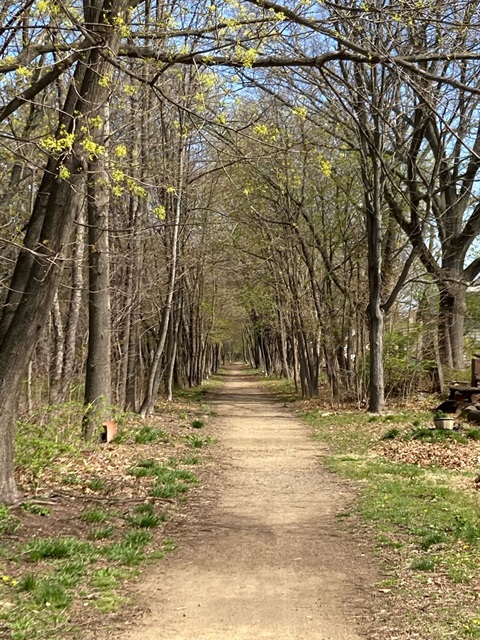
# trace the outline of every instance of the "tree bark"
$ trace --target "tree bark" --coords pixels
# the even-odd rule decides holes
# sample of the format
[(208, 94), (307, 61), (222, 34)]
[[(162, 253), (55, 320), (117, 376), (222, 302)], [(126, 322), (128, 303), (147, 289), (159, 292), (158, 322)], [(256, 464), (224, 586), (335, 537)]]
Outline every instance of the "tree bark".
[(439, 314), (439, 340), (441, 352), (445, 359), (445, 363), (449, 366), (458, 369), (464, 368), (465, 364), (464, 341), (464, 323), (466, 312), (466, 299), (467, 285), (457, 278), (456, 281), (443, 282), (439, 284), (440, 297)]
[[(87, 192), (89, 274), (89, 331), (84, 400), (86, 410), (83, 420), (83, 435), (86, 440), (92, 439), (96, 429), (99, 429), (104, 421), (111, 418), (111, 319), (108, 221), (109, 217), (109, 202), (108, 175), (103, 159), (98, 158), (89, 163), (88, 171)], [(108, 110), (102, 108), (101, 112), (105, 119), (101, 140), (103, 143), (108, 131)]]
[[(85, 151), (81, 144), (83, 135), (78, 135), (70, 153), (49, 159), (38, 192), (24, 243), (24, 249), (20, 252), (13, 277), (7, 302), (0, 321), (0, 405), (3, 409), (0, 424), (0, 502), (11, 503), (19, 499), (19, 494), (14, 481), (13, 450), (17, 404), (25, 374), (37, 342), (48, 321), (50, 310), (60, 277), (65, 245), (71, 236), (75, 211), (71, 205), (72, 196), (80, 181)], [(78, 64), (63, 108), (57, 133), (58, 139), (62, 134), (62, 127), (71, 132), (80, 130), (80, 123), (77, 128), (77, 118), (88, 116), (92, 105), (104, 99), (107, 90), (98, 83), (98, 60), (107, 65), (100, 56), (98, 49), (93, 45)], [(119, 36), (111, 25), (111, 6), (105, 1), (98, 0), (96, 4), (89, 6), (85, 18), (93, 37), (98, 33), (102, 34), (99, 46), (107, 46), (110, 56), (118, 47)], [(59, 174), (62, 164), (71, 176), (68, 180), (60, 179)], [(116, 12), (126, 8), (126, 3), (120, 2), (115, 5)]]
[(60, 396), (57, 401), (63, 400), (65, 398), (74, 373), (77, 336), (78, 327), (82, 302), (84, 275), (83, 276), (85, 244), (85, 237), (86, 233), (84, 207), (82, 202), (79, 208), (77, 218), (77, 223), (75, 245), (73, 256), (71, 280), (72, 291), (69, 303), (65, 333), (65, 340), (64, 357), (62, 371), (62, 381), (60, 391)]
[(180, 225), (181, 211), (183, 204), (183, 184), (184, 156), (185, 150), (181, 147), (179, 157), (179, 180), (173, 222), (170, 261), (169, 280), (168, 289), (163, 311), (159, 338), (154, 355), (151, 367), (146, 394), (141, 406), (139, 413), (143, 418), (149, 415), (153, 410), (160, 382), (159, 369), (165, 346), (177, 275), (178, 251), (179, 229)]

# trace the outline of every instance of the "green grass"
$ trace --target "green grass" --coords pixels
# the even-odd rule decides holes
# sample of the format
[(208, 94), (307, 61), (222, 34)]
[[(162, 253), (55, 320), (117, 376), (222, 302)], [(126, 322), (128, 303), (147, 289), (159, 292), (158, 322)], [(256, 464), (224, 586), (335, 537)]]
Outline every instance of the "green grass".
[(388, 431), (383, 434), (381, 438), (383, 440), (390, 440), (394, 439), (400, 434), (400, 430), (398, 428), (394, 427), (389, 429), (388, 430)]
[(456, 431), (445, 429), (418, 428), (411, 433), (405, 435), (405, 439), (419, 440), (427, 442), (435, 442), (444, 443), (449, 441), (453, 441), (464, 444), (468, 443), (465, 435)]
[(433, 571), (436, 566), (435, 559), (429, 556), (425, 556), (414, 560), (411, 564), (410, 568), (415, 571)]
[(109, 538), (113, 536), (114, 532), (114, 526), (108, 525), (107, 526), (91, 528), (87, 535), (88, 539), (92, 541), (99, 540), (104, 540)]
[(136, 467), (133, 467), (127, 470), (127, 474), (138, 478), (154, 476), (155, 474), (155, 469), (141, 466), (137, 465)]
[(113, 543), (101, 551), (108, 560), (119, 565), (132, 566), (136, 566), (142, 563), (146, 558), (144, 550), (144, 546), (150, 542), (151, 538), (151, 534), (146, 531), (131, 531), (125, 535), (122, 541)]
[(94, 477), (87, 483), (87, 487), (93, 491), (96, 492), (100, 492), (104, 490), (106, 486), (105, 481), (100, 478), (96, 477)]
[(7, 506), (0, 504), (0, 535), (12, 535), (21, 527), (21, 523), (18, 517), (11, 513), (10, 509)]
[(76, 538), (68, 537), (70, 538), (38, 538), (29, 543), (25, 547), (24, 552), (32, 563), (45, 559), (56, 559), (73, 557), (80, 554), (93, 553), (93, 548), (91, 543), (81, 541)]
[(203, 437), (198, 436), (195, 434), (190, 434), (185, 436), (185, 440), (191, 448), (196, 449), (202, 448), (214, 443), (216, 440), (209, 436)]
[(28, 470), (34, 479), (45, 469), (50, 466), (60, 456), (68, 455), (73, 457), (77, 455), (82, 445), (78, 426), (81, 422), (84, 412), (84, 405), (80, 402), (67, 402), (60, 405), (50, 405), (43, 408), (39, 415), (35, 415), (35, 420), (17, 422), (17, 429), (15, 441), (15, 454), (17, 466)]
[(70, 603), (73, 597), (58, 582), (52, 579), (44, 579), (39, 580), (32, 592), (33, 597), (36, 604), (41, 606), (45, 606), (62, 609), (66, 608)]
[[(136, 477), (142, 477), (149, 476), (155, 479), (152, 489), (150, 491), (150, 496), (165, 499), (170, 499), (180, 494), (186, 493), (189, 487), (199, 483), (194, 473), (186, 469), (177, 468), (177, 460), (175, 460), (175, 466), (162, 465), (151, 459), (146, 459), (138, 462), (136, 466), (128, 470), (129, 475)], [(143, 527), (156, 526), (161, 520), (160, 516), (155, 516), (151, 513), (137, 514), (134, 516), (130, 516), (131, 521), (136, 523), (135, 526)]]
[(155, 512), (155, 506), (151, 503), (143, 503), (134, 508), (133, 513), (126, 516), (126, 520), (134, 527), (141, 528), (153, 528), (158, 526), (161, 522), (165, 521), (166, 517), (163, 513), (160, 514)]
[(159, 429), (146, 425), (145, 425), (135, 434), (134, 439), (135, 444), (165, 443), (170, 443), (170, 438), (167, 433)]
[(80, 517), (84, 522), (93, 523), (99, 523), (106, 522), (109, 517), (107, 513), (102, 509), (100, 508), (90, 508), (83, 511)]
[(29, 501), (22, 503), (22, 509), (27, 512), (32, 514), (40, 516), (47, 517), (51, 514), (51, 510), (49, 507), (39, 504), (34, 503)]
[[(309, 410), (304, 417), (314, 430), (314, 437), (329, 444), (330, 453), (324, 461), (329, 469), (359, 483), (360, 494), (357, 504), (357, 511), (376, 533), (378, 547), (384, 550), (385, 570), (394, 575), (403, 565), (411, 568), (412, 579), (418, 580), (411, 589), (421, 594), (422, 586), (421, 576), (439, 572), (453, 593), (459, 584), (466, 588), (480, 578), (480, 496), (462, 489), (466, 477), (474, 478), (474, 471), (468, 473), (395, 462), (379, 455), (371, 456), (371, 451), (382, 440), (398, 439), (409, 446), (409, 442), (424, 441), (443, 446), (451, 442), (467, 443), (469, 432), (463, 433), (428, 428), (431, 422), (431, 413), (398, 412), (394, 419), (389, 416), (370, 416), (356, 412), (327, 415), (322, 410)], [(457, 640), (473, 637), (467, 622), (468, 606), (453, 611), (440, 607), (432, 637), (443, 639), (454, 629)], [(420, 609), (410, 622), (422, 628), (422, 614)], [(398, 589), (408, 589), (403, 583)]]
[(156, 498), (165, 499), (169, 499), (173, 498), (179, 494), (186, 493), (188, 490), (188, 486), (185, 484), (174, 480), (170, 481), (163, 480), (162, 482), (157, 482), (152, 489), (149, 494), (151, 496)]
[[(57, 477), (62, 486), (76, 488), (74, 493), (95, 492), (100, 493), (93, 506), (84, 507), (81, 501), (76, 502), (77, 512), (71, 512), (78, 526), (79, 539), (71, 535), (29, 537), (28, 543), (19, 543), (15, 535), (21, 525), (22, 518), (35, 527), (41, 518), (54, 518), (55, 508), (27, 501), (19, 512), (0, 505), (0, 535), (4, 536), (0, 556), (6, 562), (0, 586), (0, 602), (8, 602), (8, 607), (0, 607), (0, 635), (5, 630), (11, 640), (63, 640), (79, 630), (72, 628), (79, 622), (78, 611), (96, 609), (108, 615), (125, 605), (126, 599), (120, 595), (122, 583), (138, 574), (141, 564), (162, 558), (176, 547), (172, 540), (159, 541), (158, 527), (167, 518), (168, 510), (156, 497), (184, 500), (189, 489), (199, 482), (192, 469), (202, 459), (193, 451), (171, 456), (164, 463), (148, 457), (157, 453), (150, 444), (175, 444), (182, 436), (171, 436), (158, 427), (131, 420), (115, 440), (143, 452), (144, 457), (127, 472), (134, 477), (146, 477), (153, 497), (135, 506), (127, 500), (118, 510), (104, 507), (102, 498), (115, 489), (116, 478), (85, 473), (78, 453), (98, 446), (81, 442), (79, 427), (84, 410), (82, 403), (73, 403), (65, 409), (57, 407), (47, 411), (38, 424), (27, 422), (18, 424), (17, 457), (18, 465), (30, 482), (38, 483), (37, 478), (44, 470), (53, 468), (57, 463)], [(208, 407), (193, 406), (184, 411), (185, 427), (200, 430), (205, 422), (194, 417), (209, 415)], [(214, 382), (184, 395), (203, 405), (206, 393), (220, 383)], [(198, 432), (191, 434), (198, 438), (190, 443), (191, 449), (200, 449), (213, 441), (207, 437), (199, 437)], [(63, 463), (78, 459), (78, 463), (71, 466)], [(48, 531), (48, 520), (43, 529)]]
[(182, 464), (186, 466), (195, 466), (201, 464), (201, 459), (199, 456), (195, 455), (189, 455), (191, 456), (186, 456), (182, 458), (181, 463)]
[(82, 484), (82, 479), (78, 476), (75, 474), (64, 474), (61, 476), (61, 480), (62, 484), (64, 484), (68, 486), (78, 486)]

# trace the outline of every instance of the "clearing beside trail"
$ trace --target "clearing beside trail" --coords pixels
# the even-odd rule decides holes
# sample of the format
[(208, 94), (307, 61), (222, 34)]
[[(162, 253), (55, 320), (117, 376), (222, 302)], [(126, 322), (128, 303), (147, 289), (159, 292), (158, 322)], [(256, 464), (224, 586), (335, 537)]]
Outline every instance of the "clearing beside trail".
[(256, 379), (239, 364), (229, 368), (224, 377), (225, 384), (210, 400), (218, 416), (215, 420), (219, 445), (215, 447), (220, 471), (218, 481), (205, 488), (206, 495), (201, 508), (193, 508), (178, 537), (178, 549), (145, 575), (140, 589), (142, 602), (148, 605), (148, 613), (135, 621), (129, 630), (114, 637), (118, 640), (255, 640), (265, 638), (280, 640), (359, 640), (368, 637), (362, 633), (363, 622), (370, 613), (372, 588), (379, 578), (360, 535), (347, 530), (339, 516), (354, 496), (348, 484), (323, 469), (321, 462), (322, 446), (312, 440), (306, 427), (263, 390)]

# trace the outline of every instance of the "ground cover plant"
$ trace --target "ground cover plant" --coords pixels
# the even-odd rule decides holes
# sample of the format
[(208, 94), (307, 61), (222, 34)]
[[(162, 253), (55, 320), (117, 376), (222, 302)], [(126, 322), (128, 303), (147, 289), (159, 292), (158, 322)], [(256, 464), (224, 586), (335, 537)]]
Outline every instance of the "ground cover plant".
[[(133, 416), (123, 416), (118, 437), (110, 444), (86, 444), (79, 439), (79, 428), (75, 428), (75, 414), (81, 415), (79, 405), (69, 404), (62, 424), (61, 407), (55, 408), (53, 424), (38, 425), (34, 419), (22, 422), (19, 429), (17, 479), (25, 492), (22, 504), (14, 508), (0, 507), (0, 636), (18, 640), (62, 640), (88, 637), (88, 628), (118, 624), (135, 610), (135, 601), (128, 596), (145, 563), (160, 559), (175, 548), (176, 542), (169, 536), (169, 524), (178, 512), (189, 507), (184, 503), (188, 492), (200, 483), (200, 476), (208, 474), (208, 454), (204, 448), (215, 440), (208, 435), (209, 409), (205, 401), (206, 387), (182, 392), (181, 400), (158, 405), (156, 414), (143, 421)], [(39, 455), (34, 456), (32, 447), (39, 447)], [(202, 437), (198, 435), (199, 422), (202, 426)]]
[[(479, 429), (462, 423), (457, 431), (433, 431), (433, 413), (428, 410), (421, 411), (392, 406), (387, 414), (376, 415), (357, 410), (336, 411), (318, 401), (305, 402), (297, 399), (292, 405), (311, 427), (314, 438), (329, 446), (324, 461), (328, 468), (353, 482), (359, 497), (349, 512), (338, 514), (339, 525), (356, 531), (365, 530), (367, 538), (373, 536), (385, 578), (378, 585), (377, 615), (369, 630), (371, 640), (410, 639), (432, 640), (480, 638), (480, 606), (477, 599), (480, 581), (480, 496), (477, 490), (480, 454)], [(266, 385), (290, 403), (294, 398), (291, 390), (273, 380)]]

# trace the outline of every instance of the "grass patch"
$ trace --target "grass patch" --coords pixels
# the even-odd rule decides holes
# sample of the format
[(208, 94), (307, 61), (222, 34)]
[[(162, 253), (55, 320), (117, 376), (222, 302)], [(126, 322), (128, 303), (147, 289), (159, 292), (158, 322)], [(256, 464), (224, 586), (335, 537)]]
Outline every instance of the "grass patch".
[(126, 520), (133, 526), (139, 528), (153, 528), (158, 526), (161, 522), (165, 521), (166, 517), (165, 514), (159, 514), (155, 513), (155, 506), (151, 503), (145, 503), (135, 507), (134, 512), (126, 516)]
[(215, 439), (209, 436), (201, 437), (195, 434), (190, 434), (185, 436), (185, 440), (191, 448), (196, 449), (202, 448), (214, 443)]
[(113, 543), (109, 546), (102, 549), (102, 553), (111, 561), (120, 565), (133, 566), (139, 565), (146, 557), (144, 547), (150, 543), (152, 539), (152, 534), (144, 530), (133, 530), (126, 533), (122, 541)]
[(109, 516), (103, 509), (97, 508), (90, 508), (83, 511), (80, 517), (82, 521), (90, 523), (99, 523), (106, 522)]
[(441, 443), (452, 442), (452, 441), (464, 444), (467, 444), (467, 437), (462, 433), (452, 430), (442, 429), (418, 428), (410, 434), (406, 434), (405, 439), (419, 440), (424, 442)]
[(381, 438), (383, 440), (391, 440), (396, 438), (400, 434), (400, 430), (398, 428), (394, 427), (389, 429), (388, 430), (388, 431), (383, 434)]
[(70, 537), (71, 538), (39, 538), (27, 544), (24, 551), (30, 561), (35, 562), (45, 559), (58, 559), (72, 557), (78, 555), (93, 553), (94, 549), (90, 543), (81, 541), (79, 539)]
[(27, 512), (32, 514), (40, 516), (47, 517), (51, 514), (51, 510), (49, 507), (39, 504), (34, 503), (29, 501), (22, 504), (22, 509)]
[[(412, 625), (412, 633), (419, 630), (428, 631), (428, 617), (423, 618), (421, 603), (422, 593), (428, 593), (430, 577), (421, 578), (422, 573), (440, 575), (445, 588), (449, 593), (449, 601), (455, 601), (456, 588), (473, 589), (476, 580), (480, 579), (480, 502), (478, 494), (464, 490), (465, 479), (475, 473), (438, 468), (425, 468), (418, 465), (396, 462), (375, 454), (379, 441), (397, 439), (413, 446), (416, 441), (423, 441), (439, 447), (447, 446), (452, 442), (467, 443), (469, 433), (425, 428), (431, 421), (431, 413), (417, 414), (407, 411), (396, 414), (394, 418), (347, 412), (335, 415), (314, 408), (305, 414), (305, 419), (314, 429), (315, 438), (330, 444), (330, 454), (326, 459), (327, 468), (359, 483), (361, 493), (357, 505), (358, 512), (376, 533), (379, 546), (384, 549), (385, 569), (394, 581), (403, 575), (398, 587), (411, 597), (419, 599), (418, 611), (409, 610), (410, 619), (405, 626)], [(459, 608), (439, 607), (434, 636), (439, 639), (448, 638), (454, 628), (457, 640), (469, 639), (468, 622), (468, 598), (459, 597)], [(403, 567), (410, 567), (412, 578), (405, 578)]]
[(415, 560), (411, 563), (410, 568), (415, 571), (434, 571), (436, 564), (434, 558), (428, 556), (424, 556)]
[(93, 477), (87, 484), (87, 488), (88, 488), (92, 491), (96, 492), (100, 492), (104, 490), (106, 486), (104, 480), (98, 477)]
[(53, 579), (41, 579), (35, 586), (32, 592), (33, 598), (36, 604), (43, 606), (64, 609), (70, 604), (72, 597), (61, 584)]
[[(190, 487), (198, 483), (198, 480), (193, 472), (189, 470), (160, 464), (153, 460), (149, 459), (139, 461), (136, 466), (128, 470), (129, 474), (135, 477), (142, 477), (149, 476), (155, 479), (150, 495), (157, 498), (170, 499), (180, 494), (186, 493)], [(154, 516), (153, 512), (145, 513), (138, 513), (130, 517), (132, 523), (138, 523), (133, 526), (157, 526), (161, 519), (159, 516)], [(146, 524), (156, 522), (156, 524)]]
[(99, 540), (104, 540), (112, 537), (114, 533), (114, 528), (110, 525), (100, 527), (95, 527), (90, 530), (87, 535), (88, 539), (92, 541)]
[(135, 434), (134, 439), (135, 444), (165, 443), (166, 444), (170, 442), (170, 438), (167, 433), (160, 429), (155, 428), (147, 425), (145, 425)]
[(15, 533), (21, 527), (21, 523), (18, 517), (11, 513), (10, 509), (6, 506), (0, 504), (0, 535), (11, 535)]

